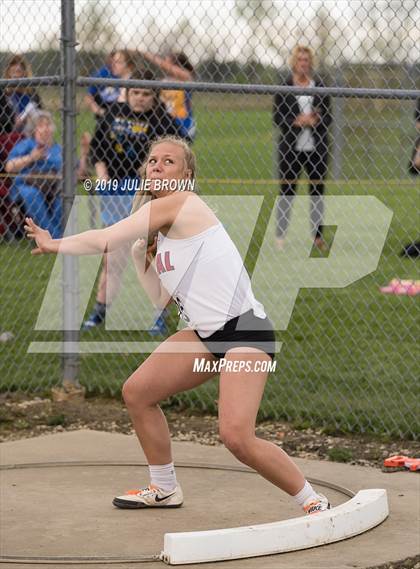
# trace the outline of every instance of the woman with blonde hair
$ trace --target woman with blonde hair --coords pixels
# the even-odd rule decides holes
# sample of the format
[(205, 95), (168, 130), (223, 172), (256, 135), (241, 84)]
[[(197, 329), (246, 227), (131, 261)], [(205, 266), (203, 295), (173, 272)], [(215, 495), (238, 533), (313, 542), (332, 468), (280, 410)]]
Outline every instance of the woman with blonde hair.
[[(288, 227), (293, 200), (298, 180), (304, 168), (309, 179), (311, 233), (313, 237), (315, 246), (322, 250), (327, 249), (323, 236), (324, 194), (328, 160), (328, 129), (332, 120), (330, 109), (330, 99), (328, 95), (295, 95), (291, 93), (279, 93), (274, 96), (273, 122), (281, 131), (278, 149), (279, 155), (278, 162), (280, 185), (280, 195), (277, 206), (277, 216), (276, 235), (278, 247), (282, 249)], [(309, 47), (297, 45), (292, 52), (290, 60), (291, 74), (286, 78), (285, 85), (300, 87), (322, 87), (323, 83), (320, 78), (314, 75), (314, 53)]]
[[(60, 253), (75, 255), (99, 254), (106, 250), (112, 251), (135, 239), (132, 251), (138, 278), (154, 304), (163, 307), (174, 301), (187, 326), (166, 339), (125, 382), (122, 392), (138, 438), (149, 463), (150, 484), (115, 497), (112, 504), (120, 508), (176, 508), (183, 504), (183, 494), (175, 473), (168, 425), (158, 403), (173, 395), (197, 387), (220, 372), (218, 405), (220, 436), (225, 445), (237, 458), (293, 497), (306, 513), (313, 514), (329, 508), (328, 500), (313, 489), (297, 466), (285, 452), (276, 445), (255, 436), (255, 423), (268, 374), (268, 365), (274, 359), (275, 347), (274, 331), (262, 305), (254, 296), (249, 278), (238, 250), (211, 208), (193, 191), (181, 191), (185, 181), (195, 181), (195, 159), (191, 149), (183, 141), (172, 138), (164, 138), (153, 142), (145, 162), (145, 175), (150, 184), (151, 199), (126, 219), (102, 230), (94, 230), (56, 240), (28, 218), (26, 228), (28, 237), (34, 239), (37, 245), (32, 254)], [(198, 358), (203, 364), (198, 371), (194, 365)], [(154, 240), (147, 246), (150, 236)]]

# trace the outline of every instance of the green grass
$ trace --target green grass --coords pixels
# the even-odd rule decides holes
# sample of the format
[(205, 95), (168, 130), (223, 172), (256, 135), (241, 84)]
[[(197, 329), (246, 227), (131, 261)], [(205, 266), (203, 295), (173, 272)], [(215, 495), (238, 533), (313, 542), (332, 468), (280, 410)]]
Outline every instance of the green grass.
[(347, 463), (351, 461), (353, 457), (353, 452), (349, 449), (337, 447), (333, 447), (327, 452), (328, 458), (331, 461), (338, 462)]
[[(269, 380), (260, 413), (261, 418), (287, 419), (295, 424), (319, 425), (331, 430), (388, 434), (394, 437), (417, 437), (419, 433), (418, 410), (418, 347), (415, 340), (418, 328), (416, 315), (419, 299), (381, 295), (377, 288), (395, 277), (416, 279), (416, 262), (400, 258), (398, 254), (403, 245), (418, 238), (418, 219), (416, 211), (420, 194), (418, 185), (405, 177), (404, 169), (410, 150), (406, 145), (406, 133), (389, 129), (376, 133), (375, 120), (388, 116), (383, 109), (370, 117), (373, 156), (366, 152), (366, 134), (353, 130), (347, 133), (343, 171), (349, 182), (327, 182), (328, 195), (374, 195), (395, 213), (376, 271), (348, 287), (339, 289), (300, 289), (288, 328), (277, 333), (277, 339), (284, 344), (277, 358), (277, 370)], [(259, 195), (264, 198), (263, 207), (246, 256), (247, 269), (253, 271), (266, 229), (271, 237), (273, 227), (267, 226), (277, 192), (276, 184), (257, 184), (253, 181), (273, 178), (273, 138), (269, 100), (260, 96), (241, 108), (234, 97), (196, 96), (196, 110), (200, 133), (194, 146), (199, 160), (200, 191), (205, 195)], [(50, 257), (32, 258), (27, 243), (0, 244), (0, 260), (2, 295), (1, 328), (13, 331), (17, 339), (0, 346), (0, 390), (43, 391), (61, 382), (61, 358), (57, 355), (26, 353), (30, 342), (36, 340), (60, 340), (61, 332), (34, 330), (38, 314), (54, 262)], [(96, 354), (81, 356), (80, 379), (89, 391), (114, 394), (119, 392), (122, 383), (144, 357), (133, 354)], [(217, 382), (213, 381), (170, 402), (199, 410), (216, 411)], [(246, 200), (235, 200), (236, 220), (235, 211), (223, 208), (219, 213), (227, 219), (228, 229), (239, 245), (243, 245), (249, 224)], [(95, 330), (88, 337), (94, 341), (149, 340), (146, 332)], [(91, 130), (94, 123), (84, 111), (78, 118), (78, 131)], [(268, 295), (280, 286), (274, 271), (267, 275), (265, 286)], [(128, 299), (127, 303), (133, 313), (140, 310), (136, 301)], [(207, 183), (207, 179), (231, 179), (232, 183)], [(81, 213), (82, 225), (86, 224), (87, 214), (84, 209)], [(303, 181), (298, 192), (306, 196), (306, 187)], [(174, 312), (171, 321), (172, 330), (177, 329)], [(333, 227), (326, 234), (333, 239)], [(239, 178), (246, 183), (232, 182)]]

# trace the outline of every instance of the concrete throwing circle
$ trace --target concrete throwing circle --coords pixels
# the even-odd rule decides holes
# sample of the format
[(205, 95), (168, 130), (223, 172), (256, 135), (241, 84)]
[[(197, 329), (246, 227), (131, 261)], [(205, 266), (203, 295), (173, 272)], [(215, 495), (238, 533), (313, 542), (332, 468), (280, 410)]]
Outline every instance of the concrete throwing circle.
[[(0, 518), (8, 523), (2, 523), (2, 550), (9, 549), (10, 553), (0, 556), (0, 563), (59, 564), (93, 563), (104, 564), (160, 561), (164, 533), (225, 528), (273, 522), (299, 515), (300, 511), (288, 496), (259, 476), (248, 476), (257, 473), (246, 467), (177, 462), (178, 478), (184, 490), (185, 504), (182, 508), (173, 510), (164, 509), (120, 510), (111, 505), (112, 498), (127, 489), (144, 484), (148, 477), (146, 462), (49, 462), (4, 465), (0, 467), (2, 479), (2, 498), (0, 506)], [(309, 479), (314, 485), (329, 488), (328, 494), (333, 504), (338, 505), (355, 494), (350, 490), (319, 479)]]

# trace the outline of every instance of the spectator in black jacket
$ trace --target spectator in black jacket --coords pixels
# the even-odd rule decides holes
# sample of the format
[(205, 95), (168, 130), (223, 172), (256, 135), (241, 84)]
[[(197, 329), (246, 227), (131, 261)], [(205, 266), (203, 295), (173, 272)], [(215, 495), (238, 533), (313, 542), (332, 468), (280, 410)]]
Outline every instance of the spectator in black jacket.
[[(101, 201), (101, 214), (103, 225), (108, 226), (114, 224), (130, 214), (133, 199), (136, 189), (140, 189), (140, 181), (138, 171), (146, 156), (150, 142), (160, 136), (178, 134), (178, 128), (174, 120), (167, 112), (159, 97), (159, 91), (148, 88), (129, 88), (127, 95), (128, 103), (115, 103), (110, 106), (103, 118), (98, 124), (90, 146), (97, 177), (94, 186), (100, 195)], [(130, 247), (128, 246), (117, 251), (104, 255), (104, 263), (100, 278), (94, 310), (83, 325), (83, 329), (90, 329), (103, 323), (107, 310), (119, 291), (122, 275), (128, 259)], [(135, 73), (132, 78), (152, 80), (154, 76), (146, 70), (143, 74)], [(154, 332), (159, 333), (166, 329), (163, 322), (161, 328)]]
[(417, 132), (417, 138), (416, 138), (411, 158), (409, 166), (409, 173), (413, 175), (420, 175), (420, 98), (418, 98), (416, 102), (415, 117), (415, 124)]
[[(310, 181), (311, 211), (311, 228), (315, 245), (322, 250), (327, 248), (322, 233), (322, 225), (324, 209), (323, 196), (325, 188), (324, 181), (327, 173), (328, 151), (328, 128), (332, 121), (329, 96), (321, 95), (312, 96), (308, 95), (276, 94), (274, 101), (273, 118), (275, 125), (281, 129), (279, 144), (279, 176), (281, 183), (277, 211), (276, 237), (279, 248), (283, 247), (290, 217), (290, 213), (297, 182), (303, 168), (305, 169)], [(284, 84), (299, 87), (323, 87), (322, 81), (313, 75), (313, 53), (310, 48), (298, 45), (293, 50), (290, 62), (292, 73), (287, 78)]]

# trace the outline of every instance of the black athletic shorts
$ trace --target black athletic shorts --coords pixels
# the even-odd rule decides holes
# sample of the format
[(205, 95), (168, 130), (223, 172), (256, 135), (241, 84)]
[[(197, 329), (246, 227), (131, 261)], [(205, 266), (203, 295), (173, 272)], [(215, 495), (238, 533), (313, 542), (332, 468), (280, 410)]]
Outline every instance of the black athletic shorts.
[(223, 328), (219, 329), (208, 337), (202, 338), (199, 333), (195, 330), (196, 334), (206, 346), (209, 351), (217, 358), (223, 358), (228, 350), (237, 347), (251, 347), (256, 348), (268, 354), (274, 360), (275, 348), (275, 336), (272, 324), (268, 318), (262, 319), (255, 316), (253, 310), (251, 310), (226, 322)]

